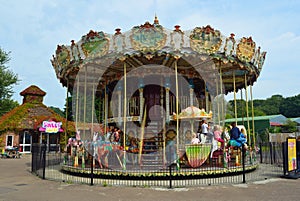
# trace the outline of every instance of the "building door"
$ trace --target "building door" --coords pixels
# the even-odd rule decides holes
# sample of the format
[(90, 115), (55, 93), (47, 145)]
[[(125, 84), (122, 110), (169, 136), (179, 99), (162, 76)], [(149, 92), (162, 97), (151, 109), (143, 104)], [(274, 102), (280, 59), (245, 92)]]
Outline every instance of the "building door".
[(59, 134), (55, 134), (42, 132), (40, 137), (40, 144), (46, 144), (46, 148), (47, 152), (55, 151), (59, 151)]
[(31, 153), (31, 151), (32, 137), (28, 131), (23, 131), (25, 132), (20, 134), (19, 144), (20, 148), (20, 152), (25, 153)]
[(46, 150), (49, 151), (49, 145), (48, 147), (49, 141), (49, 137), (48, 133), (42, 132), (40, 134), (40, 144), (45, 144), (46, 146)]

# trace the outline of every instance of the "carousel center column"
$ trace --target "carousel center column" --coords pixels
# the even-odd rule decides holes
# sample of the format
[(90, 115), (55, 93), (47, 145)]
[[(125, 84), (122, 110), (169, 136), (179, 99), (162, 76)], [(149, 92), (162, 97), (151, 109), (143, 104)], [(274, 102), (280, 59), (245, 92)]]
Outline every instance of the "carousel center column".
[(189, 82), (190, 92), (190, 106), (193, 106), (194, 104), (194, 100), (193, 102), (194, 96), (193, 97), (194, 94), (194, 86), (193, 79), (191, 78), (189, 78)]
[(169, 101), (170, 97), (169, 95), (170, 89), (170, 81), (168, 76), (165, 81), (165, 90), (166, 106), (166, 123), (169, 123), (170, 121), (170, 99)]
[(121, 118), (122, 114), (122, 92), (123, 88), (122, 87), (123, 83), (120, 83), (117, 90), (118, 100), (118, 121), (121, 126), (122, 118), (122, 116)]

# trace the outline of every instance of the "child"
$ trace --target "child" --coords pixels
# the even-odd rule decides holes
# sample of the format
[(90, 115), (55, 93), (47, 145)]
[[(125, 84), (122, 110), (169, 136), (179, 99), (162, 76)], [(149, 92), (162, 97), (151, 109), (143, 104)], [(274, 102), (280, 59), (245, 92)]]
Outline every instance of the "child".
[(192, 133), (192, 137), (191, 144), (199, 144), (200, 142), (200, 141), (197, 137), (196, 133)]
[(221, 137), (222, 132), (221, 131), (219, 126), (217, 124), (216, 126), (215, 124), (213, 133), (214, 135), (214, 139), (221, 143), (221, 148), (225, 147), (224, 146), (224, 141)]

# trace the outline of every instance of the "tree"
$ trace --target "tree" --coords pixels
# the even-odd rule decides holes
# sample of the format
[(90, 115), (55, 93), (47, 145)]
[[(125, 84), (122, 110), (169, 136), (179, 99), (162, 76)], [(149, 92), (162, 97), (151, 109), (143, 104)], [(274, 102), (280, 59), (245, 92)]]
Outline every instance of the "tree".
[(297, 123), (290, 120), (286, 120), (288, 121), (282, 126), (282, 130), (285, 132), (289, 132), (292, 133), (297, 131)]
[(287, 117), (291, 118), (292, 117), (299, 117), (300, 115), (300, 93), (299, 95), (291, 97), (287, 97), (282, 103), (279, 108), (281, 114), (282, 114)]
[[(237, 117), (246, 117), (246, 102), (247, 101), (238, 99), (237, 101), (236, 99), (237, 109)], [(254, 107), (253, 112), (254, 110), (254, 116), (264, 116), (267, 114), (257, 105), (261, 105), (262, 100), (256, 101), (254, 99)], [(227, 107), (228, 115), (226, 113), (226, 118), (230, 118), (235, 116), (234, 111), (234, 101), (232, 100), (231, 99), (228, 103)], [(252, 115), (251, 101), (248, 101), (248, 114), (250, 118)]]
[(6, 113), (13, 109), (14, 107), (18, 106), (18, 102), (11, 99), (11, 98), (13, 94), (13, 85), (17, 84), (19, 80), (17, 74), (15, 74), (10, 70), (9, 70), (7, 65), (6, 64), (10, 61), (9, 52), (8, 53), (4, 51), (0, 48), (0, 116), (1, 116)]
[(68, 116), (67, 115), (67, 120), (70, 121), (74, 121), (73, 109), (72, 104), (73, 106), (72, 100), (72, 96), (71, 96), (67, 98), (66, 97), (66, 102), (64, 110), (63, 114), (64, 112), (64, 117), (66, 117), (66, 112)]
[(57, 107), (50, 106), (49, 108), (51, 109), (56, 113), (60, 115), (60, 116), (65, 118), (65, 115), (63, 111), (61, 111), (61, 109)]
[(283, 101), (284, 103), (284, 98), (280, 95), (272, 95), (271, 98), (267, 98), (264, 103), (260, 108), (262, 111), (269, 115), (273, 115), (280, 114), (279, 108), (282, 103)]

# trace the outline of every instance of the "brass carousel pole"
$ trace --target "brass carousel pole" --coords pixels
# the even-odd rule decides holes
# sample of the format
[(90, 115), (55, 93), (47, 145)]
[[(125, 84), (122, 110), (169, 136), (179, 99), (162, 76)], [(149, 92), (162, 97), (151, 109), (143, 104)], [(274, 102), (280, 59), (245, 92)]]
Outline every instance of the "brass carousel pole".
[[(220, 117), (222, 117), (223, 125), (221, 126), (224, 126), (224, 122), (225, 118), (224, 113), (225, 115), (224, 108), (224, 104), (223, 95), (222, 97), (221, 108), (221, 112), (222, 116)], [(220, 90), (222, 94), (223, 92), (223, 85), (222, 74), (222, 70), (220, 67)]]
[(126, 84), (127, 80), (126, 63), (124, 60), (124, 96), (123, 113), (123, 150), (124, 148), (123, 153), (124, 153), (123, 158), (123, 169), (126, 170), (126, 124), (127, 116), (126, 112), (127, 106), (127, 99), (126, 95), (127, 91), (126, 86), (127, 88), (127, 82)]
[(108, 107), (107, 102), (107, 85), (106, 80), (105, 78), (105, 82), (104, 86), (105, 84), (104, 89), (105, 87), (104, 91), (105, 95), (104, 93), (104, 130), (107, 135), (107, 109), (108, 109), (107, 105)]
[[(95, 86), (94, 81), (95, 81), (94, 79), (96, 78), (93, 78), (92, 87), (92, 107), (91, 116), (92, 114), (91, 119), (92, 126), (91, 131), (91, 137), (93, 136), (94, 130), (94, 116), (95, 100), (95, 88), (94, 84)], [(94, 70), (94, 76), (95, 74), (95, 68)]]
[(243, 90), (242, 89), (240, 90), (241, 100), (240, 98), (241, 101), (240, 102), (242, 114), (241, 112), (242, 124), (243, 126), (244, 124), (244, 107), (242, 102), (243, 100)]
[(76, 117), (75, 121), (76, 129), (76, 133), (78, 130), (77, 131), (78, 127), (79, 111), (79, 89), (80, 79), (80, 75), (78, 74), (77, 82), (77, 86), (76, 91), (77, 91), (76, 96), (76, 115), (75, 113)]
[[(175, 71), (176, 87), (176, 118), (177, 116), (176, 121), (176, 150), (177, 158), (180, 158), (178, 157), (179, 149), (179, 100), (178, 83), (178, 76), (177, 67), (178, 69), (177, 63), (177, 59), (180, 59), (178, 58), (180, 57), (176, 58), (175, 63)], [(177, 168), (179, 168), (179, 165), (178, 160), (176, 160)]]
[(254, 109), (253, 98), (252, 89), (252, 85), (250, 85), (250, 91), (251, 99), (252, 113), (252, 129), (253, 141), (253, 145), (254, 147), (256, 143), (255, 132), (254, 117)]
[(85, 71), (84, 86), (84, 102), (83, 106), (84, 104), (83, 113), (84, 113), (83, 116), (84, 114), (83, 119), (83, 126), (84, 132), (83, 130), (84, 137), (86, 133), (86, 108), (87, 98), (86, 100), (87, 92), (87, 66), (85, 66)]
[[(218, 94), (219, 94), (219, 83), (217, 78), (216, 81), (216, 96), (215, 100), (217, 101), (217, 109), (218, 121), (218, 125), (220, 125), (220, 106)], [(207, 110), (206, 112), (208, 112)]]
[(69, 95), (68, 91), (69, 87), (69, 80), (67, 77), (67, 85), (66, 98), (67, 96), (66, 105), (66, 117), (65, 132), (65, 145), (67, 145), (67, 140), (68, 142), (67, 137), (68, 120), (68, 112), (69, 106), (68, 101), (69, 103), (69, 98), (68, 94)]
[(166, 123), (169, 123), (170, 119), (170, 98), (169, 93), (170, 89), (168, 85), (165, 89), (166, 105), (166, 116), (162, 119), (164, 120), (163, 125), (163, 152), (164, 160), (164, 164), (166, 164)]
[(246, 98), (246, 109), (247, 123), (247, 127), (248, 127), (247, 131), (248, 129), (247, 134), (247, 139), (249, 144), (251, 144), (251, 139), (249, 134), (250, 132), (249, 133), (250, 125), (249, 118), (248, 103), (248, 93), (247, 78), (245, 73), (245, 92), (246, 96), (245, 94)]
[(209, 111), (209, 107), (208, 102), (209, 98), (208, 100), (208, 95), (206, 81), (205, 83), (205, 108), (206, 106), (205, 111), (208, 112)]
[(139, 146), (139, 161), (138, 159), (140, 166), (142, 161), (141, 160), (141, 159), (143, 147), (143, 143), (145, 128), (147, 114), (146, 105), (145, 106), (144, 111), (143, 118), (141, 126), (141, 134)]
[(164, 102), (164, 91), (163, 82), (163, 78), (161, 78), (161, 83), (160, 87), (161, 85), (160, 98), (161, 96), (160, 102), (161, 108), (162, 106), (161, 113), (161, 117), (163, 118), (163, 122), (162, 123), (163, 129), (162, 134), (163, 142), (159, 142), (159, 146), (163, 148), (162, 152), (163, 156), (163, 167), (165, 164), (165, 133), (166, 125), (165, 127), (166, 122), (165, 118), (166, 114), (165, 116), (163, 108)]
[(235, 73), (233, 70), (233, 80), (234, 94), (234, 106), (235, 118), (235, 122), (237, 125), (237, 111), (236, 96), (236, 82), (235, 77)]

